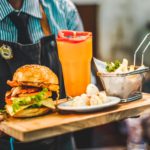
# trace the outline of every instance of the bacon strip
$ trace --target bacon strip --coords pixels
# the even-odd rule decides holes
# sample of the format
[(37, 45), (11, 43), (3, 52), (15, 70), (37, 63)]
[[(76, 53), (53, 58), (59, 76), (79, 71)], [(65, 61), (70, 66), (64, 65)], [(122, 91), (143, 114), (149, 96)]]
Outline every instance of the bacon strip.
[(17, 81), (13, 81), (7, 80), (7, 84), (12, 87), (16, 87), (20, 85), (19, 84)]
[(51, 91), (58, 91), (59, 89), (59, 85), (52, 84), (46, 83), (32, 82), (22, 82), (12, 81), (8, 80), (7, 83), (8, 85), (12, 87), (25, 86), (34, 87), (47, 88)]

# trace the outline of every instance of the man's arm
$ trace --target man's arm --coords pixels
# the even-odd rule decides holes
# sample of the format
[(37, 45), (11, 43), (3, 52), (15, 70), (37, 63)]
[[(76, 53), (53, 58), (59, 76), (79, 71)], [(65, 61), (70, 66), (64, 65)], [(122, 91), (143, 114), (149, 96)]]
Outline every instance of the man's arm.
[(67, 26), (69, 30), (82, 31), (84, 30), (82, 22), (79, 14), (77, 9), (74, 4), (73, 4), (71, 0), (64, 0), (65, 10), (64, 9), (66, 16), (67, 22)]

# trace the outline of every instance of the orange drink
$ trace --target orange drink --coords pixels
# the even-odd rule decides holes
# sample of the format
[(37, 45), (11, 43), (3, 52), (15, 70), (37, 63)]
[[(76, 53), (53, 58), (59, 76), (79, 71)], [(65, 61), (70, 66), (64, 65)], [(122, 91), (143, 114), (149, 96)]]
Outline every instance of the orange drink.
[(91, 76), (91, 69), (92, 49), (92, 33), (90, 32), (84, 32), (66, 31), (60, 31), (58, 35), (57, 41), (59, 58), (62, 65), (63, 74), (66, 92), (67, 96), (71, 96), (73, 97), (79, 95), (86, 92), (85, 91), (87, 86), (91, 81), (90, 82)]

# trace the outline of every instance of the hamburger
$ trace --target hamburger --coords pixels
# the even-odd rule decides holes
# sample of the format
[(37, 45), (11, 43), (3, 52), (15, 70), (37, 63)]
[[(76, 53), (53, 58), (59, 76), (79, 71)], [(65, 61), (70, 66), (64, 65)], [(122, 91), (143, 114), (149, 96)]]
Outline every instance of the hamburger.
[(30, 117), (42, 115), (46, 113), (51, 110), (55, 110), (55, 106), (52, 97), (54, 94), (57, 95), (57, 100), (59, 97), (59, 85), (58, 79), (55, 73), (51, 71), (48, 67), (39, 65), (26, 65), (17, 69), (13, 76), (13, 77), (12, 81), (8, 80), (7, 83), (12, 88), (10, 91), (6, 92), (5, 99), (6, 105), (5, 107), (8, 114), (14, 117)]

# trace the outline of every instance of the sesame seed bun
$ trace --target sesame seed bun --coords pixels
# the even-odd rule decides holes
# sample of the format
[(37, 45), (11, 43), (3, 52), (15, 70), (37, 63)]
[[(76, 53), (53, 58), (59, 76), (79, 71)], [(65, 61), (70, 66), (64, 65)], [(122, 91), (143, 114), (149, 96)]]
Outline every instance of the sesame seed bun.
[(22, 82), (38, 83), (53, 84), (58, 84), (58, 79), (54, 72), (49, 69), (48, 67), (39, 65), (34, 65), (35, 64), (31, 65), (27, 65), (23, 66), (16, 70), (16, 72), (15, 72), (13, 77), (13, 81)]

